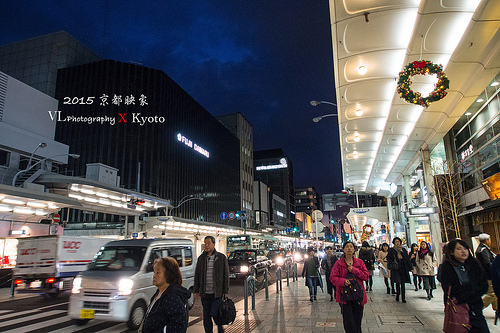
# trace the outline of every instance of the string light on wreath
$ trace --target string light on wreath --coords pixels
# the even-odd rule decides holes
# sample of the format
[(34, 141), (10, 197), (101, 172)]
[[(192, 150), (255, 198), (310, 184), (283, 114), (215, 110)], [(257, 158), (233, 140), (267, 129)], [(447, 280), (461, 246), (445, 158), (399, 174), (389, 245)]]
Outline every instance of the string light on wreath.
[(369, 239), (373, 233), (373, 227), (369, 224), (365, 224), (363, 227), (362, 231), (361, 240), (362, 242)]
[[(399, 73), (399, 77), (397, 87), (397, 91), (402, 98), (409, 103), (420, 105), (427, 108), (431, 103), (443, 99), (447, 94), (446, 90), (449, 88), (449, 80), (443, 71), (442, 65), (435, 64), (426, 60), (420, 60), (418, 61), (414, 61), (405, 66), (403, 70)], [(427, 74), (436, 74), (438, 79), (433, 91), (426, 97), (422, 97), (421, 92), (415, 92), (410, 89), (412, 75), (425, 75)]]

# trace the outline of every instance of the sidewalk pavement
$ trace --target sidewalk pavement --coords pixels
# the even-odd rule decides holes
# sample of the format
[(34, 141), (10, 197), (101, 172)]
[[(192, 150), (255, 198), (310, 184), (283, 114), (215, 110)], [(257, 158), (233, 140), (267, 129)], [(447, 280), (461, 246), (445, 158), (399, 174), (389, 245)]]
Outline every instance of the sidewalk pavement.
[[(299, 277), (298, 281), (294, 282), (290, 278), (290, 286), (286, 286), (286, 279), (283, 280), (283, 291), (276, 295), (276, 285), (269, 286), (269, 300), (265, 301), (265, 294), (264, 289), (256, 293), (256, 310), (251, 310), (252, 305), (251, 296), (248, 300), (249, 316), (244, 316), (244, 299), (236, 303), (237, 315), (235, 322), (231, 325), (225, 326), (225, 332), (254, 332), (258, 333), (291, 332), (344, 332), (342, 321), (342, 317), (338, 303), (329, 301), (329, 296), (326, 292), (326, 282), (324, 294), (318, 287), (318, 300), (313, 302), (309, 301), (308, 289), (305, 285), (303, 278)], [(439, 282), (437, 288), (433, 293), (434, 298), (427, 302), (425, 290), (414, 291), (414, 285), (406, 284), (406, 304), (395, 301), (395, 295), (387, 295), (383, 278), (378, 276), (378, 271), (374, 271), (374, 279), (373, 292), (367, 292), (368, 301), (364, 308), (364, 313), (362, 323), (362, 331), (382, 333), (398, 332), (411, 333), (416, 332), (421, 333), (442, 332), (444, 314), (443, 293)], [(500, 332), (500, 321), (498, 326), (493, 325), (495, 315), (491, 306), (483, 311), (491, 332)], [(203, 323), (199, 322), (192, 326), (188, 327), (187, 333), (204, 333)]]

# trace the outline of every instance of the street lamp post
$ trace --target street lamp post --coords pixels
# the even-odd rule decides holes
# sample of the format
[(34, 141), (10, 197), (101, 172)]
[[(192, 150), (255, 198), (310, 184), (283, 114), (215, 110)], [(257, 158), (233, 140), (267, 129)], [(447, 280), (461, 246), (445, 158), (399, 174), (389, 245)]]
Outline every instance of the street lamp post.
[(32, 153), (31, 152), (30, 158), (28, 163), (27, 168), (31, 166), (31, 164), (33, 156), (38, 149), (40, 148), (44, 148), (48, 145), (46, 143), (42, 142), (41, 143), (40, 142)]
[(315, 122), (316, 123), (322, 120), (323, 118), (328, 117), (334, 116), (338, 116), (338, 114), (328, 114), (320, 116), (319, 116), (312, 119), (314, 123)]
[(168, 212), (167, 216), (171, 216), (171, 211), (179, 207), (183, 204), (189, 201), (194, 200), (199, 200), (201, 201), (205, 198), (201, 197), (196, 197), (193, 195), (185, 195), (180, 201), (178, 205), (169, 209)]
[(29, 164), (27, 168), (16, 173), (12, 181), (12, 186), (16, 187), (15, 183), (19, 175), (21, 174), (29, 171), (39, 164), (49, 159), (55, 158), (56, 157), (68, 155), (70, 157), (77, 159), (81, 156), (77, 154), (59, 154), (57, 155), (45, 158), (30, 166), (29, 167)]
[[(316, 106), (322, 104), (328, 104), (336, 107), (337, 109), (337, 105), (334, 103), (326, 101), (319, 101), (313, 100), (309, 102), (312, 106)], [(316, 117), (311, 120), (316, 123), (322, 120), (323, 118), (328, 117), (334, 116), (338, 116), (338, 114), (336, 113), (331, 113), (333, 114), (328, 114)]]
[(320, 104), (327, 104), (332, 105), (336, 107), (338, 106), (334, 103), (326, 101), (320, 101), (312, 100), (314, 101), (310, 101), (310, 103), (312, 106), (316, 106)]

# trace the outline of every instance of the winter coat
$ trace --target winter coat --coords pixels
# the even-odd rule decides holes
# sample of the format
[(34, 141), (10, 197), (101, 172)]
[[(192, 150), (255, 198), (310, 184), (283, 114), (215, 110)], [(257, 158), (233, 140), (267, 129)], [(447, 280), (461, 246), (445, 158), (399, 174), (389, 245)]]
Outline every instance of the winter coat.
[(378, 264), (384, 266), (388, 273), (387, 276), (385, 276), (383, 277), (390, 278), (390, 271), (387, 266), (387, 256), (388, 252), (380, 251), (378, 253), (378, 257), (377, 262)]
[(374, 252), (373, 248), (369, 247), (362, 247), (359, 251), (358, 258), (364, 261), (365, 264), (367, 268), (367, 270), (372, 271), (374, 270), (374, 265), (375, 259)]
[(440, 268), (440, 273), (438, 278), (441, 283), (444, 293), (444, 301), (446, 302), (449, 287), (451, 284), (451, 292), (450, 297), (455, 297), (458, 304), (467, 303), (472, 311), (478, 311), (482, 310), (483, 305), (481, 297), (483, 295), (488, 291), (488, 282), (485, 271), (477, 260), (470, 256), (464, 263), (465, 269), (469, 277), (469, 281), (465, 284), (461, 284), (457, 274), (452, 263), (448, 261), (444, 261)]
[(314, 264), (317, 271), (317, 276), (321, 278), (319, 271), (319, 260), (317, 257), (313, 256), (312, 258), (310, 257), (304, 261), (302, 273), (302, 277), (305, 277), (305, 285), (308, 286), (308, 280), (309, 274), (307, 268), (308, 264), (312, 259), (314, 262)]
[(491, 275), (490, 271), (491, 269), (491, 265), (495, 257), (494, 253), (490, 250), (490, 248), (483, 243), (480, 243), (475, 253), (477, 259), (485, 271), (488, 280), (491, 280)]
[(402, 252), (402, 259), (398, 259), (397, 252), (394, 248), (389, 248), (387, 258), (388, 263), (397, 260), (399, 269), (390, 273), (395, 283), (411, 283), (409, 272), (414, 268), (411, 262), (407, 251), (403, 247)]
[[(340, 258), (342, 259), (337, 260), (333, 268), (330, 276), (330, 280), (332, 284), (339, 288), (335, 294), (336, 300), (338, 303), (342, 303), (341, 296), (341, 292), (337, 292), (345, 286), (345, 276), (348, 272), (348, 267), (345, 261), (344, 257)], [(367, 304), (367, 298), (365, 290), (363, 281), (368, 281), (369, 277), (369, 273), (366, 266), (362, 260), (357, 258), (353, 258), (353, 263), (352, 272), (358, 280), (359, 284), (363, 290), (363, 300), (361, 305)]]
[(329, 278), (334, 265), (338, 259), (335, 254), (331, 254), (333, 255), (330, 258), (330, 263), (331, 267), (329, 270), (328, 265), (328, 256), (327, 256), (322, 260), (321, 261), (321, 265), (320, 263), (321, 269), (325, 270), (325, 274), (328, 281)]
[[(218, 252), (214, 248), (213, 253), (215, 257), (214, 262), (214, 298), (222, 297), (222, 294), (227, 294), (229, 287), (229, 267), (227, 259), (225, 255)], [(195, 271), (193, 293), (199, 293), (201, 297), (205, 297), (205, 285), (207, 266), (207, 252), (204, 251), (198, 258), (198, 259)]]
[[(177, 284), (169, 286), (155, 303), (143, 321), (142, 333), (163, 333), (166, 327), (166, 332), (179, 333), (187, 331), (188, 321), (188, 316), (187, 301), (191, 294), (187, 289)], [(159, 292), (158, 289), (151, 299), (151, 303), (155, 299)]]
[(433, 254), (430, 251), (425, 254), (424, 259), (420, 259), (419, 255), (417, 253), (416, 260), (417, 268), (419, 277), (420, 276), (435, 276), (434, 269), (437, 265), (437, 262)]

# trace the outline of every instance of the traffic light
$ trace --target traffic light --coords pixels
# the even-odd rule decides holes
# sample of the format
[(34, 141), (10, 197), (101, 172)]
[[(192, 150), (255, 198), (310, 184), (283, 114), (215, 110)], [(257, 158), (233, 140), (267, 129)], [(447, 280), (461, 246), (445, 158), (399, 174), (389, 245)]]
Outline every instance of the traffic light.
[(239, 219), (240, 215), (240, 213), (238, 212), (235, 213), (235, 218), (238, 219)]
[(330, 219), (330, 223), (333, 224), (335, 223), (335, 220), (334, 219)]

